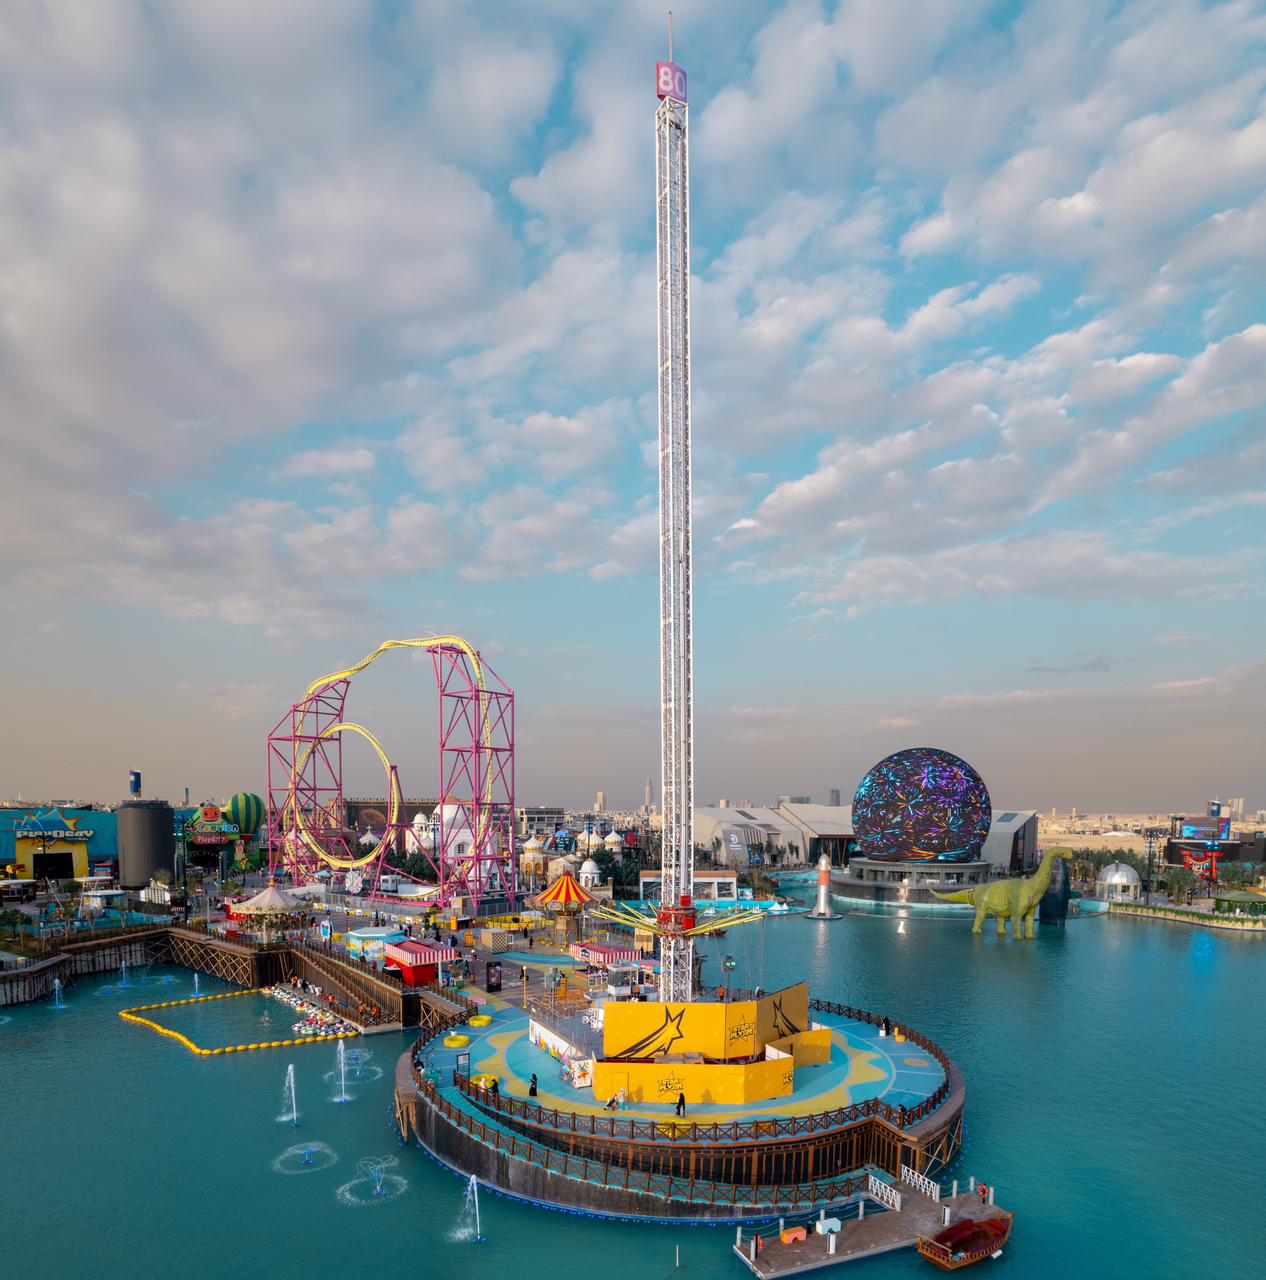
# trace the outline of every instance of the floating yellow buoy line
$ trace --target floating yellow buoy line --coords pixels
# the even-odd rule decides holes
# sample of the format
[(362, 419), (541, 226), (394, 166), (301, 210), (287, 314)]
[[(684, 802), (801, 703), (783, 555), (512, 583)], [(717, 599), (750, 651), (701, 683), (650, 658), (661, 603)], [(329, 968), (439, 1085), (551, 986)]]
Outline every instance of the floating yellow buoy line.
[(211, 1049), (200, 1047), (184, 1035), (139, 1015), (157, 1009), (172, 1008), (246, 996), (267, 994), (268, 988), (261, 988), (158, 1003), (121, 1010), (118, 1015), (125, 1021), (148, 1027), (164, 1037), (174, 1039), (195, 1054), (201, 1056), (219, 1056), (232, 1053), (281, 1047), (292, 1047), (310, 1043), (332, 1041), (356, 1036), (357, 1032), (331, 1033), (299, 1038), (221, 1047)]

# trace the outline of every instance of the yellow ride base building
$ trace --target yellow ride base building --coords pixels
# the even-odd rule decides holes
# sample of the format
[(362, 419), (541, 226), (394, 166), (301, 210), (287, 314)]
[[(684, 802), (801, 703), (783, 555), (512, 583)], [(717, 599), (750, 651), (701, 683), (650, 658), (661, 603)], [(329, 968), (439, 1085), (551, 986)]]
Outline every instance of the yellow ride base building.
[(602, 1057), (593, 1064), (593, 1091), (601, 1102), (622, 1096), (624, 1102), (675, 1103), (681, 1095), (688, 1104), (743, 1104), (788, 1097), (795, 1091), (795, 1067), (823, 1064), (831, 1059), (831, 1031), (825, 1027), (813, 1027), (809, 1019), (809, 986), (801, 983), (762, 997), (730, 1001), (696, 1001), (688, 1003), (636, 1002), (607, 1003), (604, 1013)]

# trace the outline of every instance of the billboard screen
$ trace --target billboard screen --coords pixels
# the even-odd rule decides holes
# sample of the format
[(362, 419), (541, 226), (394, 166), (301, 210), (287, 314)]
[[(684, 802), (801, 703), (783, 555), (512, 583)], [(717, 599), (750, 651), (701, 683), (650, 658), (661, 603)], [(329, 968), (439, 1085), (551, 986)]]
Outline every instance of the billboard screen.
[(1191, 817), (1182, 819), (1180, 839), (1204, 841), (1205, 843), (1230, 840), (1230, 818), (1212, 817), (1202, 818)]

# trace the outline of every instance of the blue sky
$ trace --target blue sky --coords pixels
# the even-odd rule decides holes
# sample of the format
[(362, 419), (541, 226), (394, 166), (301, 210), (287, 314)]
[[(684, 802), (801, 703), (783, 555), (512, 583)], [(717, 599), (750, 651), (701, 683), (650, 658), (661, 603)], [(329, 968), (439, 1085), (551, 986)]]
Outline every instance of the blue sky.
[[(0, 510), (0, 583), (11, 724), (0, 745), (0, 793), (116, 797), (135, 764), (158, 792), (210, 795), (261, 782), (264, 733), (312, 678), (395, 636), (456, 630), (480, 646), (519, 695), (519, 794), (534, 800), (636, 802), (657, 767), (653, 70), (667, 43), (660, 4), (130, 3), (8, 4), (0, 16), (0, 415), (6, 486)], [(1266, 198), (1266, 8), (1257, 2), (992, 4), (977, 0), (766, 4), (677, 1), (676, 52), (691, 87), (699, 792), (703, 799), (851, 789), (875, 758), (919, 741), (963, 752), (1007, 805), (1179, 809), (1228, 792), (1259, 803), (1263, 598)], [(422, 669), (404, 661), (367, 679), (357, 716), (380, 730), (413, 793), (432, 792), (434, 703)]]

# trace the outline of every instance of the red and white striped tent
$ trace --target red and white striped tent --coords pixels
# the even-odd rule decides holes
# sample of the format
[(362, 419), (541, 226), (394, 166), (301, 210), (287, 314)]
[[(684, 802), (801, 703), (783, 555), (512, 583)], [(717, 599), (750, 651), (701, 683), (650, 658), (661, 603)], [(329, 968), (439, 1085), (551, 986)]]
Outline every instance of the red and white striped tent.
[(401, 965), (412, 966), (424, 964), (449, 963), (457, 961), (460, 957), (460, 953), (450, 946), (434, 942), (417, 940), (404, 940), (387, 944), (384, 949), (386, 959)]
[(572, 943), (570, 950), (572, 957), (584, 963), (604, 968), (619, 963), (637, 963), (640, 959), (640, 951), (634, 946), (625, 947), (607, 944), (587, 943)]

